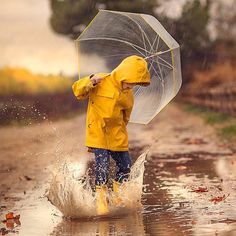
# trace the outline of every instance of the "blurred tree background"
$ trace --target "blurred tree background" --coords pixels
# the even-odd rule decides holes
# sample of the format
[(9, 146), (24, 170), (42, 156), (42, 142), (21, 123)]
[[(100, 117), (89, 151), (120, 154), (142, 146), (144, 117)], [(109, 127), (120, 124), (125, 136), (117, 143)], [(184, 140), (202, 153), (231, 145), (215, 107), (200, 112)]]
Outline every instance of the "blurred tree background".
[[(50, 22), (49, 23), (53, 32), (67, 37), (72, 40), (76, 39), (97, 13), (99, 9), (122, 11), (151, 14), (159, 20), (180, 45), (181, 49), (181, 58), (183, 81), (184, 85), (179, 94), (179, 97), (196, 104), (232, 114), (236, 114), (236, 39), (236, 12), (233, 0), (229, 0), (225, 1), (221, 0), (186, 0), (179, 14), (175, 15), (175, 9), (172, 4), (176, 7), (182, 5), (176, 0), (91, 0), (48, 0), (51, 10)], [(41, 120), (45, 117), (54, 118), (68, 114), (78, 109), (79, 104), (73, 96), (71, 92), (71, 85), (76, 78), (69, 78), (62, 74), (58, 75), (51, 75), (35, 74), (24, 68), (14, 68), (4, 67), (0, 69), (0, 85), (1, 89), (0, 94), (1, 101), (0, 106), (0, 123), (10, 123), (11, 120), (23, 120), (27, 117)]]
[[(141, 13), (139, 12), (150, 14), (156, 17), (165, 27), (177, 41), (181, 46), (181, 56), (183, 71), (184, 82), (194, 81), (194, 74), (196, 70), (208, 70), (217, 59), (221, 64), (222, 54), (230, 60), (234, 58), (234, 53), (228, 53), (227, 48), (235, 52), (235, 26), (232, 30), (232, 26), (236, 24), (236, 12), (232, 10), (232, 6), (223, 4), (224, 2), (207, 0), (203, 1), (197, 0), (187, 0), (182, 10), (182, 14), (176, 18), (169, 17), (163, 13), (158, 13), (157, 9), (164, 2), (160, 0), (131, 0), (133, 1), (122, 0), (118, 1), (114, 0), (69, 0), (65, 1), (59, 0), (50, 0), (52, 12), (50, 23), (53, 30), (60, 34), (66, 35), (72, 39), (77, 38), (84, 28), (93, 18), (97, 13), (99, 9), (105, 9)], [(210, 23), (214, 25), (214, 32), (211, 32), (209, 28)], [(211, 38), (211, 34), (216, 35)]]
[(80, 105), (78, 103), (71, 92), (71, 86), (73, 82), (73, 78), (67, 77), (63, 75), (51, 75), (35, 74), (27, 69), (18, 67), (14, 68), (8, 67), (4, 67), (0, 69), (0, 100), (1, 98), (0, 107), (0, 125), (9, 125), (17, 123), (17, 124), (26, 125), (36, 122), (41, 122), (42, 120), (55, 119), (62, 117), (70, 117), (74, 111), (84, 106), (84, 104)]
[(0, 69), (0, 79), (1, 77), (0, 84), (0, 96), (4, 96), (4, 95), (8, 96), (9, 94), (14, 95), (18, 95), (22, 94), (27, 95), (50, 94), (61, 93), (70, 89), (72, 83), (72, 79), (68, 77), (64, 76), (56, 75), (52, 75), (34, 74), (30, 71), (24, 68), (18, 68), (4, 67)]
[[(186, 0), (179, 15), (175, 16), (175, 10), (172, 5), (177, 6), (181, 6), (180, 2), (171, 0), (131, 0), (133, 1), (122, 0), (118, 1), (114, 0), (69, 0), (65, 1), (61, 0), (49, 0), (52, 11), (50, 21), (52, 29), (56, 32), (67, 36), (72, 39), (77, 38), (86, 26), (93, 18), (97, 13), (99, 9), (102, 9), (151, 14), (159, 20), (170, 34), (173, 36), (180, 45), (181, 51), (181, 62), (182, 68), (183, 86), (178, 96), (180, 100), (212, 109), (225, 113), (236, 115), (236, 39), (236, 11), (234, 1), (230, 0), (225, 1), (221, 0)], [(161, 8), (166, 10), (160, 11)]]
[(67, 35), (73, 39), (77, 38), (83, 30), (98, 12), (99, 9), (107, 9), (111, 10), (132, 12), (141, 13), (146, 13), (150, 14), (155, 15), (155, 10), (158, 5), (156, 0), (131, 0), (133, 1), (121, 0), (118, 1), (114, 0), (99, 0), (101, 1), (93, 0), (69, 0), (65, 1), (57, 0), (50, 0), (50, 3), (52, 11), (52, 15), (50, 21), (52, 27), (54, 31), (58, 33)]

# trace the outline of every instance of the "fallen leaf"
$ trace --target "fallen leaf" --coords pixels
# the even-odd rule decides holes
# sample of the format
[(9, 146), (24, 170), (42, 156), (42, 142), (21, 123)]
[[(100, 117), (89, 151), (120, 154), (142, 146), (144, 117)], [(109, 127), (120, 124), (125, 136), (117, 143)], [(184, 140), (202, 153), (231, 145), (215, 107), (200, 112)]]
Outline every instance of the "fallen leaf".
[(13, 218), (16, 220), (16, 219), (20, 219), (20, 215), (21, 214), (17, 215)]
[(197, 223), (197, 221), (196, 220), (192, 220), (192, 223), (191, 221), (192, 225), (196, 225)]
[(14, 213), (12, 212), (10, 212), (6, 214), (6, 219), (1, 221), (3, 222), (2, 223), (6, 224), (7, 225), (9, 224), (10, 226), (13, 222), (13, 224), (15, 223), (19, 225), (20, 223), (20, 219), (19, 221), (20, 217), (20, 214), (14, 216)]
[(229, 193), (226, 197), (226, 195), (214, 197), (215, 198), (210, 199), (211, 202), (214, 202), (214, 204), (218, 203), (225, 200), (229, 195)]
[(9, 233), (9, 231), (5, 228), (1, 228), (0, 231), (1, 235), (5, 235)]
[(200, 193), (207, 192), (208, 192), (208, 188), (206, 187), (199, 187), (197, 188), (192, 190), (192, 192)]
[(14, 230), (14, 220), (12, 219), (8, 220), (7, 219), (6, 226), (7, 228), (12, 230), (13, 228)]
[(17, 225), (21, 225), (21, 223), (19, 219), (14, 219), (14, 221)]
[(13, 219), (14, 219), (14, 215), (13, 212), (10, 212), (6, 214), (6, 220)]

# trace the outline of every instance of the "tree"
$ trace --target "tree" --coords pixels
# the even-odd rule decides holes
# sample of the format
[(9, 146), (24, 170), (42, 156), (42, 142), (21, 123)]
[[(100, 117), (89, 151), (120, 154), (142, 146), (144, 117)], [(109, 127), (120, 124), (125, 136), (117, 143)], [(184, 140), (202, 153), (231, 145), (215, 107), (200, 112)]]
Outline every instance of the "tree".
[(67, 35), (74, 39), (82, 32), (84, 28), (93, 18), (97, 13), (99, 9), (104, 9), (122, 11), (134, 12), (141, 13), (139, 12), (155, 15), (155, 10), (158, 5), (156, 0), (118, 0), (99, 0), (101, 1), (93, 0), (50, 0), (51, 10), (52, 8), (52, 14), (50, 19), (50, 23), (53, 30), (58, 33)]
[[(50, 20), (51, 25), (54, 31), (58, 33), (67, 35), (74, 39), (82, 32), (84, 28), (92, 19), (97, 13), (99, 8), (103, 8), (111, 10), (145, 13), (157, 16), (156, 9), (159, 5), (157, 0), (113, 0), (99, 0), (101, 1), (93, 0), (50, 0), (52, 12)], [(207, 28), (210, 18), (209, 14), (210, 0), (207, 0), (205, 4), (201, 4), (201, 0), (188, 0), (186, 4), (184, 5), (181, 17), (177, 19), (170, 19), (165, 16), (158, 16), (158, 19), (163, 23), (166, 28), (180, 44), (184, 57), (189, 57), (193, 55), (197, 57), (198, 56), (205, 53), (206, 48), (209, 46), (210, 42)]]
[(125, 11), (150, 14), (158, 18), (158, 19), (177, 41), (180, 45), (181, 49), (181, 54), (183, 73), (188, 75), (184, 76), (187, 80), (192, 78), (189, 72), (191, 73), (193, 69), (193, 63), (198, 63), (202, 69), (207, 64), (203, 63), (210, 56), (211, 48), (211, 43), (208, 31), (208, 25), (210, 18), (209, 10), (211, 5), (211, 0), (207, 0), (203, 4), (201, 0), (188, 0), (184, 6), (180, 17), (176, 19), (171, 19), (164, 15), (158, 15), (156, 10), (159, 6), (161, 1), (155, 0), (100, 0), (99, 2), (95, 0), (50, 0), (52, 11), (51, 19), (50, 20), (53, 30), (58, 33), (67, 35), (73, 39), (77, 38), (84, 28), (92, 19), (97, 13), (99, 8), (104, 8), (110, 10)]
[(201, 4), (200, 0), (195, 0), (193, 1), (189, 1), (184, 5), (181, 17), (174, 22), (175, 25), (174, 30), (175, 30), (174, 34), (176, 38), (181, 45), (182, 49), (182, 52), (185, 57), (200, 57), (205, 53), (207, 48), (210, 44), (209, 35), (207, 28), (209, 20), (209, 10), (210, 4), (208, 0), (205, 4)]
[(235, 2), (228, 3), (228, 4), (221, 2), (216, 1), (214, 4), (212, 22), (216, 36), (216, 40), (219, 41), (223, 42), (227, 44), (233, 44), (235, 47), (236, 29), (236, 11), (234, 10), (233, 10), (235, 6)]

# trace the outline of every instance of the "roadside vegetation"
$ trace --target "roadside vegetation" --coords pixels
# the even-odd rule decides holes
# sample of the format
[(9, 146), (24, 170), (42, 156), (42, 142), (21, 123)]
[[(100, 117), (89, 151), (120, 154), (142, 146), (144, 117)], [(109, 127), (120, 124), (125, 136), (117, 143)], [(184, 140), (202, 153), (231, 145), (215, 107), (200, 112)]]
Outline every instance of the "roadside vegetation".
[(217, 131), (217, 134), (222, 138), (230, 142), (235, 143), (236, 141), (236, 118), (229, 115), (214, 111), (210, 111), (210, 110), (203, 107), (198, 106), (190, 104), (184, 104), (182, 106), (185, 111), (193, 113), (202, 117), (206, 124), (207, 124), (211, 125), (215, 127)]
[(0, 69), (0, 96), (19, 95), (23, 94), (27, 95), (46, 94), (51, 94), (55, 93), (62, 92), (70, 88), (72, 83), (72, 79), (64, 76), (56, 75), (50, 75), (34, 74), (28, 70), (24, 68), (17, 68), (5, 67)]
[(35, 74), (28, 70), (23, 68), (15, 68), (5, 67), (0, 69), (0, 126), (5, 125), (28, 125), (46, 120), (52, 120), (60, 118), (67, 118), (73, 116), (83, 109), (83, 104), (77, 102), (76, 98), (73, 96), (71, 88), (74, 79), (60, 75), (49, 75)]

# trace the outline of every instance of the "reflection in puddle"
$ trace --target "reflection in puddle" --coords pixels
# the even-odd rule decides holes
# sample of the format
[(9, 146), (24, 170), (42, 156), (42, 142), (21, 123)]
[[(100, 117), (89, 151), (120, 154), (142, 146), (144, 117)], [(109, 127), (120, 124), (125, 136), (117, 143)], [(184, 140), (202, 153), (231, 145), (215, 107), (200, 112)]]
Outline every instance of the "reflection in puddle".
[[(19, 235), (112, 235), (205, 235), (236, 235), (236, 210), (235, 206), (236, 202), (236, 156), (223, 154), (214, 156), (208, 153), (199, 155), (190, 153), (187, 155), (183, 155), (166, 157), (150, 156), (146, 164), (144, 180), (145, 187), (144, 188), (145, 192), (142, 198), (143, 209), (135, 213), (100, 219), (98, 218), (91, 218), (76, 220), (67, 220), (63, 219), (58, 211), (44, 198), (38, 198), (43, 195), (43, 190), (39, 193), (34, 192), (25, 202), (20, 202), (14, 210), (21, 213), (21, 227), (19, 231)], [(212, 201), (212, 199), (224, 196), (228, 196), (220, 201)]]
[(68, 235), (68, 231), (70, 235), (100, 235), (104, 236), (109, 235), (145, 235), (144, 227), (143, 222), (143, 216), (140, 214), (129, 214), (121, 217), (105, 219), (95, 220), (73, 220), (69, 221), (64, 220), (55, 227), (51, 235)]
[[(236, 230), (236, 226), (235, 222), (236, 216), (236, 211), (234, 207), (236, 199), (236, 194), (234, 190), (236, 189), (236, 179), (232, 176), (236, 176), (235, 166), (233, 167), (236, 156), (213, 155), (207, 154), (201, 158), (194, 156), (185, 160), (176, 158), (175, 162), (169, 160), (164, 160), (164, 165), (159, 165), (163, 160), (153, 157), (146, 163), (151, 166), (156, 166), (157, 170), (146, 167), (151, 170), (151, 174), (147, 174), (144, 182), (148, 182), (149, 184), (147, 191), (153, 194), (146, 196), (147, 200), (146, 204), (151, 212), (154, 213), (155, 205), (152, 209), (152, 205), (159, 201), (161, 206), (162, 211), (155, 212), (159, 215), (159, 221), (163, 219), (168, 226), (168, 222), (165, 217), (169, 214), (169, 220), (170, 224), (178, 224), (181, 228), (181, 232), (186, 234), (203, 235), (213, 235), (216, 233), (222, 233), (232, 231)], [(194, 191), (200, 187), (207, 189), (207, 191)], [(176, 168), (181, 165), (186, 168)]]

